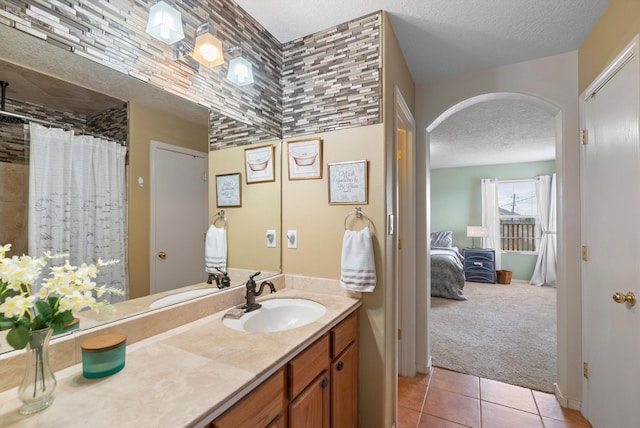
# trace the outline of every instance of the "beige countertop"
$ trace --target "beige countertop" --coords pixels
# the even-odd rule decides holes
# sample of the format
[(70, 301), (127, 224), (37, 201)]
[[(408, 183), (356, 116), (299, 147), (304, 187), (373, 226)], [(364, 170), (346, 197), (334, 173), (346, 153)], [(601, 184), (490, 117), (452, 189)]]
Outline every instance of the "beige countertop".
[(27, 417), (19, 414), (21, 403), (17, 397), (17, 387), (0, 393), (0, 427), (74, 427), (78, 426), (105, 427), (123, 427), (162, 426), (173, 427), (202, 426), (221, 414), (290, 359), (354, 310), (361, 304), (358, 298), (287, 288), (259, 300), (274, 298), (304, 298), (319, 302), (327, 308), (326, 313), (316, 322), (291, 330), (265, 333), (247, 333), (234, 330), (222, 325), (223, 311), (127, 346), (125, 369), (120, 372), (102, 379), (89, 380), (83, 377), (81, 363), (56, 372), (57, 384), (54, 403), (48, 409)]

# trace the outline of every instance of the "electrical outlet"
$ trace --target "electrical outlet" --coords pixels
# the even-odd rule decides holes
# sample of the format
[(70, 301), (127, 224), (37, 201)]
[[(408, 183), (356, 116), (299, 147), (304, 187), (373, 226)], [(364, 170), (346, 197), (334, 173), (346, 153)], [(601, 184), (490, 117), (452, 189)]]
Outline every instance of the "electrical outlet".
[(296, 249), (297, 247), (297, 231), (295, 230), (289, 230), (286, 235), (288, 248), (292, 249)]

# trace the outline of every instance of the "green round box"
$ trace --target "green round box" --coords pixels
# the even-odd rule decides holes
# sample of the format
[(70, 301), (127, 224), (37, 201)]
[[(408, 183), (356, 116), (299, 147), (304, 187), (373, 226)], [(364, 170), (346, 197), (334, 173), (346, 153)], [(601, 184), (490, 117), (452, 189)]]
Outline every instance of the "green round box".
[(126, 352), (126, 336), (118, 333), (114, 333), (96, 336), (86, 340), (81, 344), (82, 352), (83, 377), (93, 379), (109, 376), (118, 372), (124, 368)]

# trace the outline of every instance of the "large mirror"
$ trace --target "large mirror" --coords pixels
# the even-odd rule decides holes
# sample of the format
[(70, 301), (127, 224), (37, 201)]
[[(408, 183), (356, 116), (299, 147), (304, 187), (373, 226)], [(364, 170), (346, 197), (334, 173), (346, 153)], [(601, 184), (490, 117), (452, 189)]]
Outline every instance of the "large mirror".
[[(42, 117), (43, 111), (68, 112), (70, 116), (88, 118), (109, 111), (123, 112), (127, 129), (119, 135), (128, 141), (127, 186), (127, 256), (129, 299), (116, 304), (116, 313), (82, 313), (80, 328), (88, 328), (155, 308), (153, 303), (167, 296), (177, 295), (186, 290), (205, 289), (221, 292), (215, 278), (205, 271), (204, 252), (206, 233), (211, 225), (226, 230), (227, 254), (226, 270), (232, 287), (245, 283), (249, 275), (261, 271), (261, 279), (281, 272), (281, 174), (281, 140), (273, 136), (131, 77), (47, 44), (38, 43), (39, 55), (37, 59), (30, 55), (33, 38), (0, 26), (0, 35), (11, 47), (0, 52), (0, 80), (10, 83), (6, 90), (6, 111), (12, 111), (21, 103), (25, 109), (19, 111), (28, 116)], [(153, 201), (149, 191), (153, 177), (151, 153), (154, 143), (180, 147), (194, 153), (204, 153), (206, 175), (204, 211), (201, 230), (194, 246), (199, 249), (197, 266), (161, 294), (153, 294), (154, 261), (160, 260), (158, 247), (153, 248), (152, 234)], [(28, 129), (22, 124), (11, 124), (5, 119), (0, 125), (0, 244), (11, 243), (15, 254), (28, 253), (26, 204), (28, 191)], [(271, 153), (271, 175), (265, 177), (253, 170), (246, 157), (264, 151)], [(180, 230), (180, 214), (169, 229)], [(234, 182), (236, 177), (239, 200), (235, 203)], [(0, 343), (0, 353), (12, 350), (4, 343)], [(71, 122), (65, 117), (57, 117), (52, 122)], [(169, 305), (182, 299), (165, 299)]]

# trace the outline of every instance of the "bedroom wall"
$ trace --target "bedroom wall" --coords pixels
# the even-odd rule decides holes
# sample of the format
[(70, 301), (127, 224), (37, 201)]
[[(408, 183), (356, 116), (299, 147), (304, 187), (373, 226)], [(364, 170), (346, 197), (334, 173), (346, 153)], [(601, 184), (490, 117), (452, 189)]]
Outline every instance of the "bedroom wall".
[[(448, 230), (453, 231), (453, 244), (461, 249), (472, 245), (472, 240), (466, 236), (466, 226), (471, 225), (480, 225), (482, 220), (481, 205), (480, 179), (490, 177), (501, 179), (521, 179), (532, 178), (538, 175), (555, 173), (555, 161), (543, 161), (539, 162), (436, 169), (431, 170), (431, 231)], [(537, 255), (526, 254), (504, 253), (502, 260), (502, 269), (513, 271), (513, 279), (529, 281), (535, 267)], [(476, 239), (476, 245), (480, 245), (480, 241)]]

